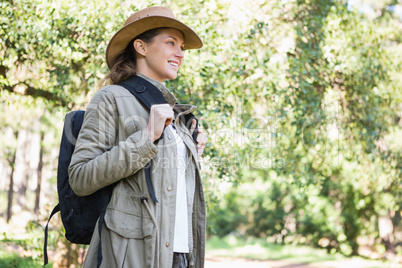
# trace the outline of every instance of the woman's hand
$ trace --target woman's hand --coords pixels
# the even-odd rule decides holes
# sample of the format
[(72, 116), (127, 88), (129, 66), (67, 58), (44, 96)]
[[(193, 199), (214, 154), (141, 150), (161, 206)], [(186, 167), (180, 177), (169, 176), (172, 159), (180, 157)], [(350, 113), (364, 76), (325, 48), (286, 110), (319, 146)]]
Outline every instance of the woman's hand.
[(166, 127), (172, 123), (174, 117), (174, 113), (172, 108), (170, 105), (166, 104), (156, 104), (158, 105), (153, 105), (151, 106), (149, 118), (147, 128), (146, 130), (152, 142), (160, 138), (165, 128)]
[[(200, 126), (198, 127), (197, 142), (197, 148), (198, 158), (200, 159), (202, 155), (205, 148), (205, 146), (208, 140), (206, 133), (205, 134)], [(190, 129), (191, 135), (194, 133), (196, 126), (197, 122), (194, 118)]]

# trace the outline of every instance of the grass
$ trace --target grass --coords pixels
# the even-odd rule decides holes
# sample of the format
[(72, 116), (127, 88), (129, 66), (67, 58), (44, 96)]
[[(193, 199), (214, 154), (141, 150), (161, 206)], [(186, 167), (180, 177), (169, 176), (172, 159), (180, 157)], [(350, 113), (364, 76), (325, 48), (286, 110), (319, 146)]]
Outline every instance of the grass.
[(281, 245), (267, 242), (263, 239), (251, 238), (240, 239), (233, 236), (227, 236), (229, 237), (221, 238), (213, 237), (207, 241), (207, 253), (209, 253), (217, 256), (236, 257), (258, 260), (292, 260), (296, 262), (305, 262), (335, 260), (341, 258), (339, 254), (328, 255), (325, 250), (315, 249), (305, 246)]
[(39, 262), (34, 261), (32, 257), (23, 257), (18, 255), (20, 254), (14, 253), (6, 252), (3, 246), (0, 246), (0, 267), (19, 268), (37, 268), (42, 267), (42, 264), (38, 263)]
[[(231, 257), (236, 258), (241, 258), (253, 260), (277, 260), (286, 261), (290, 263), (318, 264), (321, 263), (336, 263), (343, 264), (338, 267), (354, 267), (377, 268), (402, 268), (402, 264), (397, 264), (367, 259), (359, 257), (346, 257), (340, 254), (329, 254), (323, 249), (319, 249), (306, 246), (296, 245), (281, 245), (268, 242), (264, 239), (250, 238), (238, 238), (234, 236), (229, 236), (224, 238), (213, 237), (207, 240), (206, 246), (207, 256)], [(346, 263), (356, 263), (356, 266), (351, 266), (343, 265)]]
[(43, 246), (43, 233), (39, 234), (38, 232), (34, 232), (36, 233), (26, 234), (27, 237), (22, 239), (8, 238), (4, 232), (3, 235), (4, 238), (0, 241), (0, 267), (7, 267), (30, 268), (43, 267), (43, 252), (42, 254)]
[[(5, 223), (4, 219), (0, 219), (0, 268), (5, 267), (32, 268), (43, 267), (43, 262), (44, 230), (43, 226), (31, 220), (27, 220), (28, 216), (27, 214), (16, 215), (12, 217), (12, 221), (8, 224)], [(59, 237), (58, 231), (50, 229), (48, 239), (49, 246), (55, 247), (57, 238)], [(52, 265), (46, 266), (51, 267)]]

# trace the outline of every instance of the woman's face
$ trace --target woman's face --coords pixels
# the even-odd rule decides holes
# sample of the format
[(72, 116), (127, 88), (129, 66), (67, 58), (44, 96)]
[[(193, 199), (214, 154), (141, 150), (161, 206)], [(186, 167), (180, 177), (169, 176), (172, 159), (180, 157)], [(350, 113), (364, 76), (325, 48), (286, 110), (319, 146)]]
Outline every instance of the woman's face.
[(134, 43), (135, 48), (139, 54), (137, 58), (137, 71), (151, 78), (161, 82), (168, 79), (174, 79), (177, 77), (177, 73), (184, 57), (183, 46), (184, 48), (184, 40), (182, 32), (176, 29), (171, 28), (161, 29), (158, 35), (153, 38), (151, 42), (147, 43), (137, 39)]

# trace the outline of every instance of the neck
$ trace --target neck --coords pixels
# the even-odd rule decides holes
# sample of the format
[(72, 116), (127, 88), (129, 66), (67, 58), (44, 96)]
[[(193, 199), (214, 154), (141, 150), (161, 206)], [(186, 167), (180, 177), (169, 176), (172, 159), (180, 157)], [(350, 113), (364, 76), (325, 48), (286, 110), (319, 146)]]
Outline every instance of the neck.
[(136, 66), (137, 73), (139, 73), (147, 77), (148, 78), (152, 79), (161, 83), (163, 82), (163, 79), (160, 79), (156, 77), (155, 78), (152, 72), (151, 72), (147, 66), (143, 61), (143, 59), (139, 58), (137, 60), (137, 68)]
[(137, 71), (136, 74), (137, 75), (140, 77), (145, 79), (150, 82), (154, 85), (159, 88), (159, 87), (163, 86), (164, 87), (163, 83), (160, 81), (154, 79), (139, 71)]

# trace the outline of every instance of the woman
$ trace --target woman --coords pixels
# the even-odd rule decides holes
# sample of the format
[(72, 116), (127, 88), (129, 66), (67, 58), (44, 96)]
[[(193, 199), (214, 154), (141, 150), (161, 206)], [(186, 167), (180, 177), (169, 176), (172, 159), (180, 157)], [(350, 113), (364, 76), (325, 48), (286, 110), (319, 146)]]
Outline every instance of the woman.
[[(207, 139), (205, 134), (199, 130), (196, 142), (192, 140), (192, 132), (195, 128), (195, 121), (186, 124), (184, 118), (197, 107), (190, 105), (180, 105), (168, 89), (162, 83), (165, 79), (176, 79), (178, 70), (184, 58), (184, 49), (202, 48), (202, 41), (194, 31), (176, 19), (170, 9), (163, 7), (150, 7), (137, 12), (128, 18), (123, 27), (112, 38), (107, 48), (106, 57), (110, 72), (106, 77), (112, 84), (101, 89), (96, 93), (88, 106), (69, 169), (70, 185), (77, 195), (87, 195), (116, 182), (110, 202), (107, 208), (100, 236), (96, 226), (83, 267), (96, 267), (100, 249), (102, 258), (101, 267), (204, 267), (205, 233), (205, 208), (202, 184), (200, 179), (198, 158), (202, 154)], [(125, 88), (118, 84), (133, 77), (138, 80), (144, 80), (161, 91), (166, 103), (152, 106), (149, 110)], [(151, 162), (151, 178), (157, 202), (153, 201), (149, 194), (144, 167)]]

